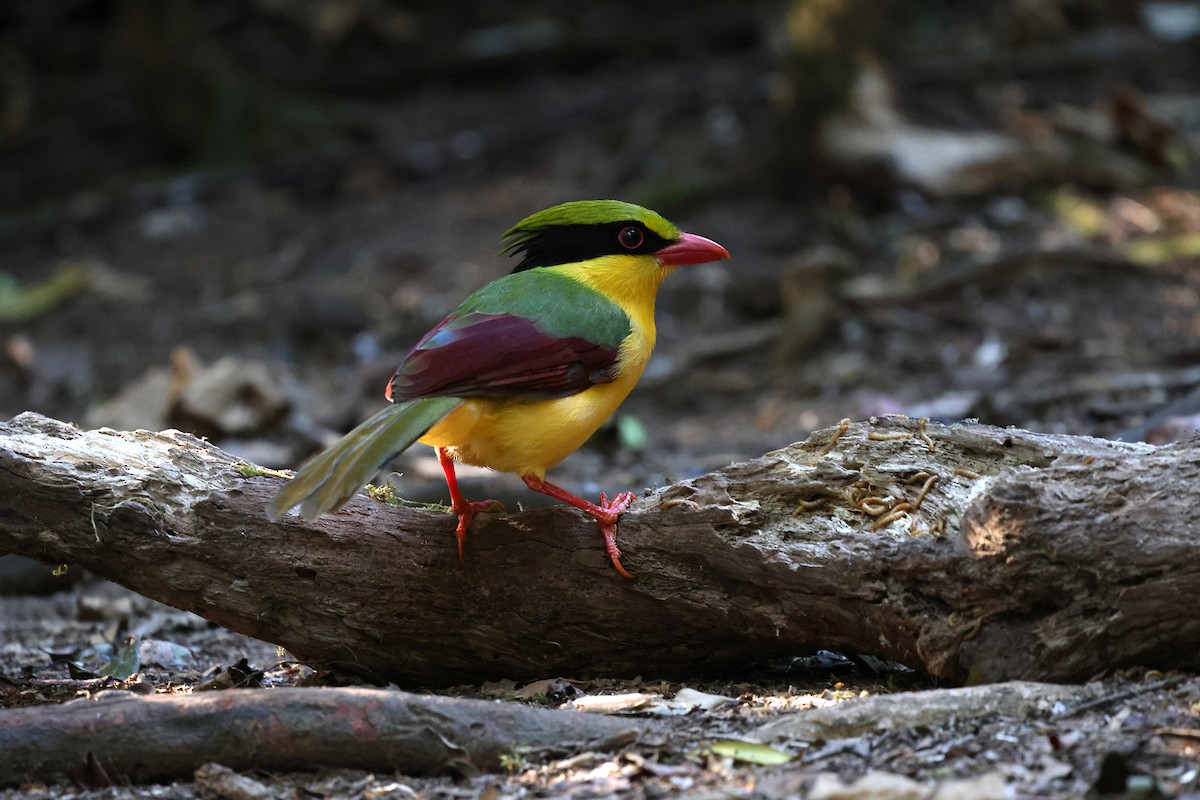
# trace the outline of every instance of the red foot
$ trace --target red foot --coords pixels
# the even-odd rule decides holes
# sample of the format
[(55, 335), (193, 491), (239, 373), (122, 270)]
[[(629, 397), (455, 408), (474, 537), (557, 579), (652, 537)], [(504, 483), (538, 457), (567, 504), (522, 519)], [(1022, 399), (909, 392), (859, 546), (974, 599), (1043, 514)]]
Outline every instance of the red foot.
[(524, 475), (523, 479), (527, 486), (534, 491), (545, 494), (566, 503), (587, 513), (597, 521), (604, 539), (606, 552), (618, 573), (629, 580), (635, 577), (624, 569), (620, 561), (620, 551), (616, 543), (616, 522), (619, 515), (624, 512), (636, 497), (630, 492), (618, 493), (610, 503), (606, 494), (601, 492), (599, 505), (582, 499), (553, 484), (531, 475)]
[(635, 577), (624, 569), (620, 561), (620, 551), (616, 543), (616, 521), (619, 514), (625, 511), (636, 497), (630, 492), (617, 493), (610, 504), (605, 493), (600, 494), (600, 502), (598, 508), (603, 514), (599, 515), (593, 514), (598, 523), (605, 542), (605, 548), (615, 569), (624, 577), (631, 580)]
[(475, 514), (482, 511), (495, 510), (505, 512), (503, 504), (493, 499), (481, 501), (467, 501), (459, 496), (459, 502), (453, 505), (453, 509), (458, 518), (458, 524), (456, 528), (456, 537), (460, 564), (465, 563), (464, 556), (464, 547), (467, 531)]
[(467, 531), (475, 514), (487, 510), (505, 511), (504, 507), (498, 500), (467, 501), (460, 492), (455, 472), (453, 460), (443, 447), (437, 449), (438, 458), (445, 474), (453, 510), (458, 518), (456, 537), (460, 564), (464, 563), (464, 547)]

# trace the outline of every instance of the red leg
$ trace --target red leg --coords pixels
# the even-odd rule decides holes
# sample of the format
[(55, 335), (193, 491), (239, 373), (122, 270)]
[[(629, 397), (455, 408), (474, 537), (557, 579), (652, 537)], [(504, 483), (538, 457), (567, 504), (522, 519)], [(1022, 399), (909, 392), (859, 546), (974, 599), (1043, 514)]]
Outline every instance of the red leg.
[(532, 490), (557, 499), (583, 511), (593, 517), (598, 523), (605, 542), (605, 548), (616, 570), (625, 578), (632, 579), (634, 576), (625, 570), (620, 561), (620, 552), (615, 540), (617, 519), (620, 513), (624, 512), (633, 500), (635, 496), (629, 492), (618, 493), (610, 503), (605, 493), (601, 493), (599, 505), (587, 501), (559, 487), (533, 475), (529, 474), (522, 477), (527, 486)]
[(490, 500), (472, 502), (465, 499), (460, 492), (455, 471), (453, 460), (444, 448), (438, 447), (436, 451), (446, 479), (453, 509), (458, 518), (458, 524), (456, 530), (456, 536), (460, 563), (464, 563), (464, 555), (463, 551), (467, 530), (474, 515), (483, 510), (505, 510), (500, 501)]

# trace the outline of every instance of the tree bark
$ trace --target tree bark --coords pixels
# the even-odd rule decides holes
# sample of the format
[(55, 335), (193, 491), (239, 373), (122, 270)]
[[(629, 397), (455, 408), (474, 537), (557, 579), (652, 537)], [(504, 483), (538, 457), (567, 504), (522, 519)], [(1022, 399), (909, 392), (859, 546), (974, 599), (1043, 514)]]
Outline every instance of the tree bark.
[(429, 685), (568, 675), (687, 677), (823, 647), (891, 658), (950, 681), (1079, 680), (1118, 666), (1200, 669), (1200, 618), (1184, 599), (1200, 595), (1200, 438), (1160, 447), (964, 424), (946, 426), (890, 416), (815, 433), (805, 442), (643, 495), (620, 520), (618, 538), (635, 582), (613, 572), (591, 519), (564, 507), (477, 517), (459, 567), (449, 515), (387, 505), (359, 495), (339, 512), (310, 523), (293, 516), (269, 524), (262, 511), (282, 478), (241, 475), (232, 456), (183, 433), (85, 431), (30, 413), (0, 425), (0, 548), (51, 562), (74, 562), (155, 599), (284, 647), (309, 664), (337, 664), (374, 678)]
[(0, 786), (86, 774), (106, 776), (109, 780), (141, 782), (182, 778), (210, 760), (235, 770), (303, 771), (318, 766), (424, 774), (447, 771), (468, 774), (500, 768), (502, 757), (532, 750), (607, 750), (630, 744), (656, 723), (463, 698), (419, 696), (402, 692), (368, 689), (283, 688), (268, 690), (242, 690), (142, 697), (115, 690), (65, 704), (10, 710), (0, 720)]

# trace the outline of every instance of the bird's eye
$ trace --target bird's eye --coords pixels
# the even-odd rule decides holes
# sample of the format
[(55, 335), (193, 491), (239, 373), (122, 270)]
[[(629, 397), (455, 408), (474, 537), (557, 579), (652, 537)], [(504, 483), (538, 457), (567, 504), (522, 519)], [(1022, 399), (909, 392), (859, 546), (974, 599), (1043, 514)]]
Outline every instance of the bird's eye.
[(618, 234), (618, 240), (621, 246), (629, 250), (635, 250), (643, 244), (644, 240), (644, 233), (638, 227), (632, 226), (626, 226), (621, 229)]

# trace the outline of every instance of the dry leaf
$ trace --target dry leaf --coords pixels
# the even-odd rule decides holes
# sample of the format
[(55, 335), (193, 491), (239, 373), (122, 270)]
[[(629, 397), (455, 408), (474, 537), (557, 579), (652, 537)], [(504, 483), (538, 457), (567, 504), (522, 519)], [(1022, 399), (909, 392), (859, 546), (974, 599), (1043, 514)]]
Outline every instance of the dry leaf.
[(643, 693), (627, 693), (618, 695), (597, 695), (582, 697), (572, 701), (571, 705), (578, 710), (591, 713), (614, 713), (625, 712), (642, 709), (661, 699), (658, 695)]
[(738, 761), (763, 765), (776, 765), (785, 763), (791, 760), (792, 756), (784, 752), (769, 746), (757, 743), (737, 740), (722, 740), (712, 744), (709, 749), (715, 754), (732, 758)]

